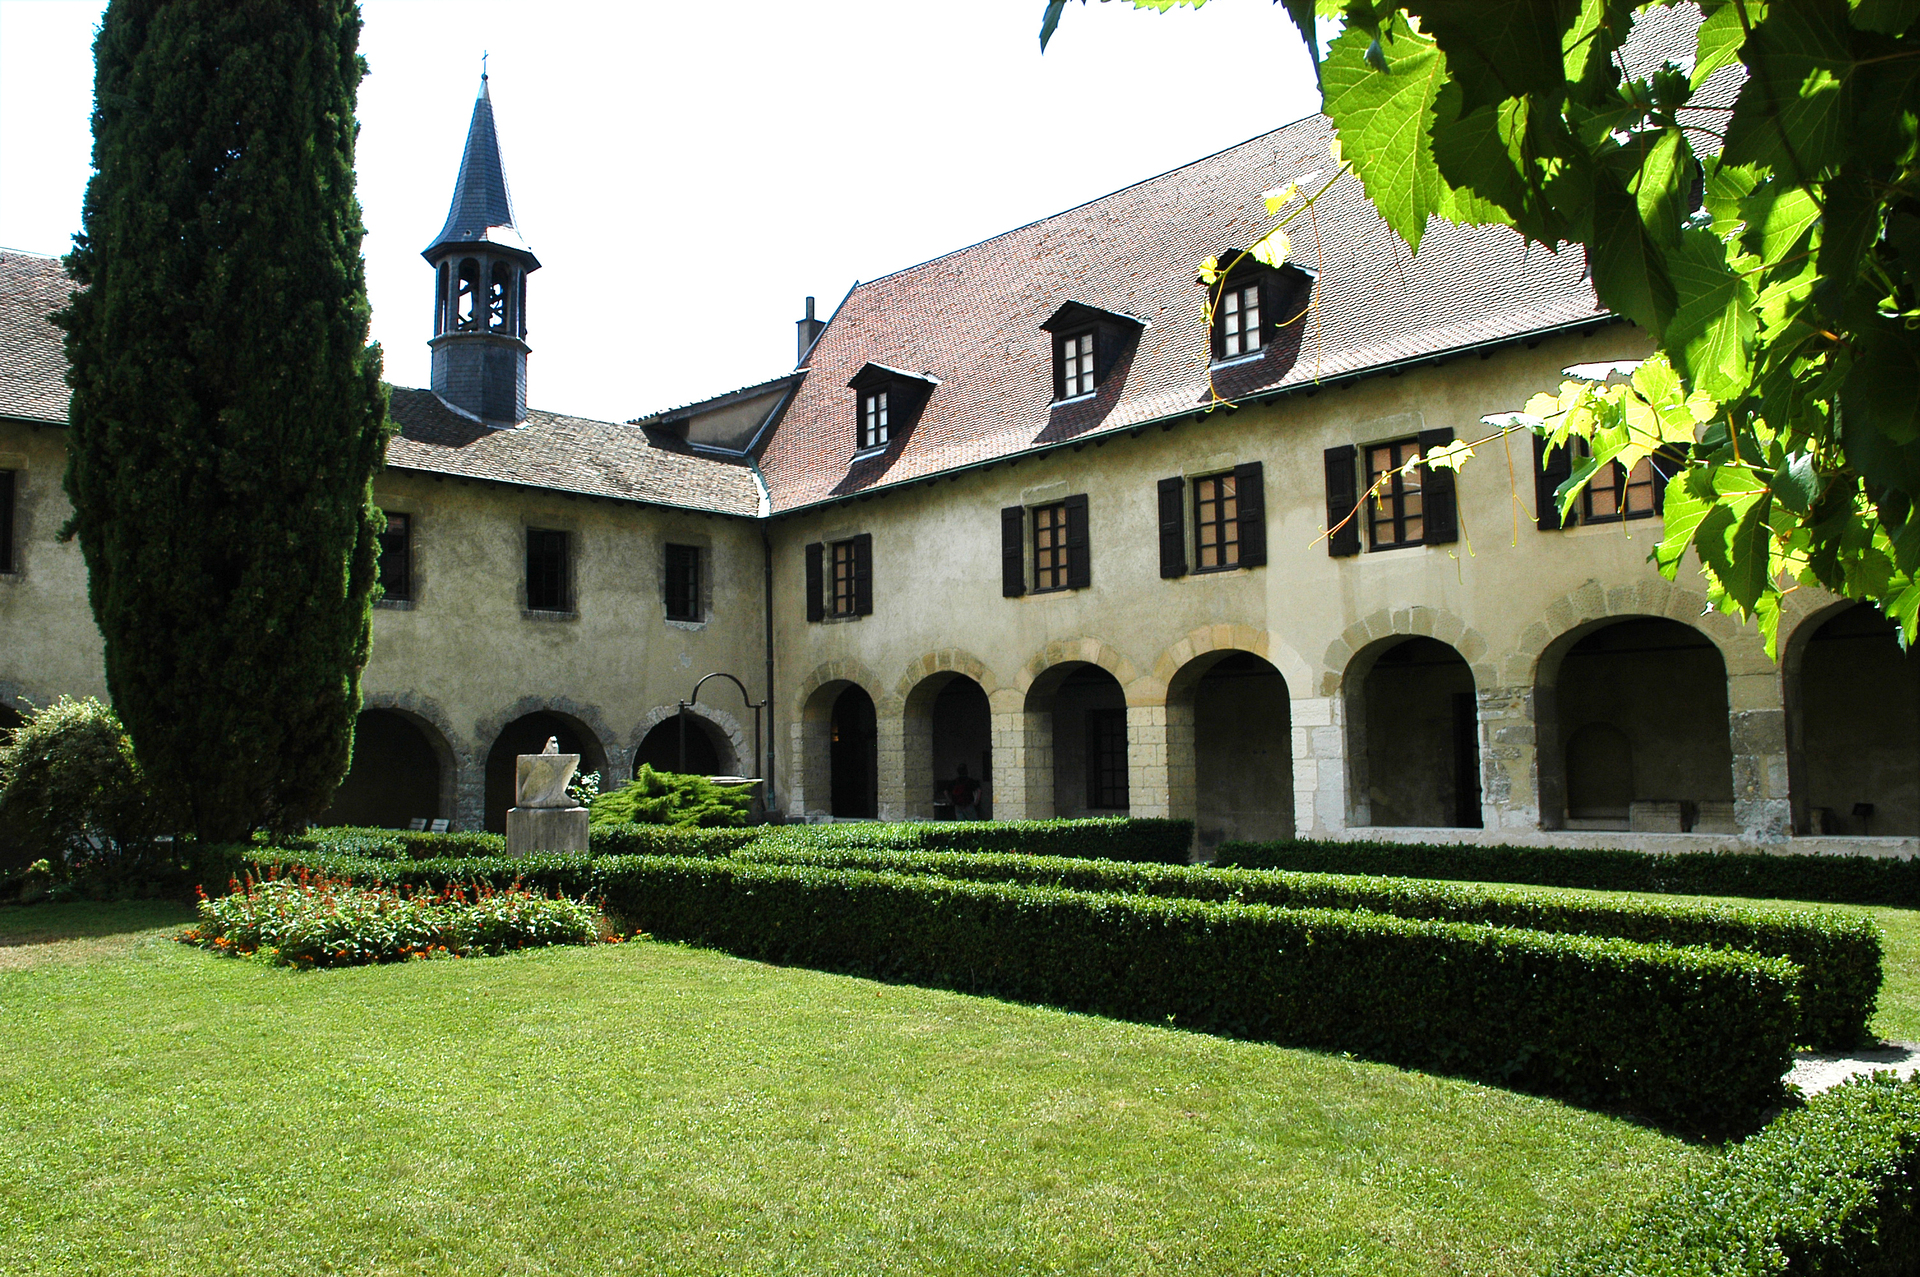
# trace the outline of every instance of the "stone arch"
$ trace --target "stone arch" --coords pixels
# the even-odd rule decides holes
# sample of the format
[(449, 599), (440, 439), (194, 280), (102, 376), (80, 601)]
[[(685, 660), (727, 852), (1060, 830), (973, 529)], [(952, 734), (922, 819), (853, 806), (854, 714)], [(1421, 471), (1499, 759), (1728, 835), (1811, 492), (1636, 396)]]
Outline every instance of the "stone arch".
[(1017, 686), (1022, 694), (1031, 694), (1038, 683), (1044, 690), (1048, 683), (1057, 683), (1064, 674), (1062, 667), (1092, 665), (1105, 670), (1125, 689), (1132, 689), (1139, 680), (1134, 664), (1121, 650), (1101, 639), (1089, 637), (1052, 641), (1028, 660), (1021, 672)]
[(1920, 689), (1920, 655), (1899, 649), (1895, 627), (1870, 604), (1841, 599), (1809, 607), (1781, 641), (1792, 829), (1795, 834), (1907, 837), (1920, 833)]
[(51, 703), (50, 699), (31, 694), (23, 685), (0, 677), (0, 706), (24, 720), (39, 709)]
[(596, 706), (582, 704), (566, 697), (526, 697), (520, 699), (502, 712), (480, 722), (475, 731), (475, 741), (485, 747), (482, 775), (485, 826), (504, 831), (504, 813), (512, 804), (513, 760), (523, 744), (532, 753), (543, 743), (529, 739), (503, 754), (503, 735), (525, 719), (538, 715), (560, 722), (574, 734), (581, 754), (580, 773), (599, 771), (603, 782), (626, 771), (627, 756)]
[(1156, 730), (1142, 733), (1147, 744), (1164, 750), (1168, 814), (1195, 821), (1196, 848), (1206, 858), (1225, 840), (1270, 841), (1290, 837), (1295, 827), (1291, 683), (1269, 654), (1274, 648), (1269, 635), (1249, 627), (1221, 625), (1199, 630), (1169, 648), (1155, 665), (1155, 679), (1166, 687)]
[[(992, 697), (1002, 686), (987, 664), (966, 652), (952, 649), (929, 653), (911, 663), (894, 687), (901, 717), (902, 815), (912, 819), (934, 815), (936, 785), (953, 777), (958, 766), (978, 767), (973, 779), (992, 785)], [(978, 694), (966, 694), (968, 685)]]
[[(1725, 645), (1704, 628), (1670, 615), (1624, 612), (1580, 619), (1553, 638), (1534, 660), (1535, 752), (1540, 825), (1544, 828), (1630, 828), (1639, 832), (1736, 832), (1733, 779), (1736, 762), (1729, 705), (1730, 670)], [(1628, 817), (1570, 811), (1566, 758), (1571, 738), (1589, 721), (1610, 721), (1633, 741), (1628, 786), (1637, 786)], [(1651, 642), (1656, 650), (1609, 649), (1612, 631), (1624, 642)], [(1577, 661), (1580, 674), (1568, 675)]]
[[(418, 708), (397, 703), (410, 697), (390, 695), (364, 697), (361, 712), (356, 718), (353, 763), (320, 819), (320, 824), (362, 824), (398, 828), (415, 819), (454, 821), (457, 813), (461, 759), (448, 737), (443, 715), (429, 716)], [(432, 762), (432, 775), (422, 775), (426, 762), (418, 755), (421, 744)]]
[(1725, 614), (1710, 610), (1705, 595), (1657, 577), (1628, 586), (1608, 588), (1593, 580), (1551, 602), (1538, 620), (1524, 630), (1504, 671), (1509, 682), (1538, 683), (1541, 661), (1566, 650), (1565, 637), (1576, 630), (1583, 636), (1609, 620), (1646, 617), (1671, 619), (1698, 631), (1718, 648), (1731, 677), (1776, 674), (1755, 631), (1747, 630)]
[(1320, 678), (1321, 695), (1342, 696), (1353, 678), (1364, 677), (1380, 654), (1397, 642), (1416, 637), (1432, 638), (1453, 648), (1470, 665), (1476, 688), (1486, 688), (1499, 682), (1499, 671), (1491, 660), (1490, 647), (1484, 636), (1450, 611), (1426, 606), (1414, 606), (1389, 612), (1384, 610), (1346, 627), (1323, 656)]
[(1455, 625), (1421, 627), (1429, 632), (1398, 630), (1373, 637), (1365, 627), (1353, 627), (1329, 650), (1352, 652), (1340, 681), (1347, 787), (1347, 820), (1352, 826), (1481, 827), (1484, 787), (1481, 764), (1485, 751), (1480, 726), (1480, 693), (1494, 672), (1490, 664), (1472, 665), (1466, 651), (1486, 655), (1485, 640), (1471, 629)]
[[(742, 762), (752, 758), (752, 748), (738, 719), (722, 707), (694, 704), (687, 707), (689, 715), (700, 720), (709, 740), (717, 746), (718, 761), (723, 774), (748, 775), (758, 765), (758, 761)], [(677, 717), (678, 705), (664, 705), (649, 709), (629, 735), (626, 755), (633, 770), (637, 770), (641, 744), (656, 727)]]
[(843, 659), (818, 666), (797, 686), (790, 720), (792, 769), (788, 789), (789, 814), (798, 817), (831, 814), (833, 806), (834, 752), (833, 730), (835, 705), (849, 689), (858, 688), (873, 704), (875, 721), (872, 764), (876, 812), (885, 819), (898, 813), (897, 779), (890, 787), (886, 781), (898, 776), (898, 708), (893, 698), (874, 694), (885, 686), (863, 662)]

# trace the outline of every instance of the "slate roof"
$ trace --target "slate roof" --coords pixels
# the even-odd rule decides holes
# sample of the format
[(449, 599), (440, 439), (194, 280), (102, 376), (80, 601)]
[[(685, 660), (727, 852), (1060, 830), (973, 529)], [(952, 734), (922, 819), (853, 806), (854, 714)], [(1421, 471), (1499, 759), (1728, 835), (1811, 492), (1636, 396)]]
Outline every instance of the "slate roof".
[(64, 380), (66, 365), (61, 333), (47, 316), (64, 307), (73, 286), (58, 258), (0, 250), (0, 416), (65, 426), (70, 392)]
[[(1192, 412), (1210, 401), (1199, 267), (1204, 258), (1244, 247), (1270, 225), (1262, 193), (1312, 172), (1332, 173), (1330, 123), (1316, 115), (1066, 212), (854, 288), (809, 355), (810, 374), (765, 448), (761, 463), (777, 512), (1022, 452), (1034, 447)], [(1386, 227), (1350, 176), (1290, 227), (1295, 262), (1318, 273), (1314, 310), (1256, 360), (1216, 370), (1217, 392), (1231, 399), (1604, 318), (1587, 281), (1583, 254), (1528, 249), (1512, 231), (1432, 223), (1416, 258)], [(1151, 322), (1092, 398), (1052, 409), (1052, 344), (1041, 325), (1069, 300)], [(882, 455), (855, 462), (855, 403), (846, 383), (868, 362), (929, 373), (941, 380), (914, 425)]]
[(390, 412), (399, 431), (388, 444), (387, 467), (521, 485), (570, 493), (744, 516), (758, 515), (761, 496), (750, 467), (696, 455), (673, 436), (641, 427), (531, 410), (519, 429), (494, 430), (451, 410), (429, 390), (394, 387)]

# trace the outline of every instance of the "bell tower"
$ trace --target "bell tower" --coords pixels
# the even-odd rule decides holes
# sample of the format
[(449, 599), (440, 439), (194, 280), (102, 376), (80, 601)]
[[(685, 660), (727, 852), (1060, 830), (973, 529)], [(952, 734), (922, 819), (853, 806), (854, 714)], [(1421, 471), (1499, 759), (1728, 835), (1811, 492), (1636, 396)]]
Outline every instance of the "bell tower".
[(496, 134), (486, 75), (484, 70), (446, 223), (422, 254), (435, 270), (436, 283), (430, 388), (445, 402), (493, 427), (512, 428), (526, 417), (526, 275), (541, 265), (516, 229)]

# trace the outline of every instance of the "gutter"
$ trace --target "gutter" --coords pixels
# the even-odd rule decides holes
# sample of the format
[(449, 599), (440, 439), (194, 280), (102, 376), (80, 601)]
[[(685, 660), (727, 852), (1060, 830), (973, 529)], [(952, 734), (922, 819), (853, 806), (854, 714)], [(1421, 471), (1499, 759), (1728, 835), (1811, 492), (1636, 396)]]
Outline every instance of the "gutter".
[(1122, 435), (1135, 436), (1156, 425), (1166, 430), (1183, 421), (1203, 419), (1217, 410), (1228, 415), (1246, 406), (1274, 401), (1385, 375), (1394, 375), (1418, 367), (1436, 365), (1477, 353), (1485, 355), (1518, 344), (1534, 344), (1557, 336), (1590, 332), (1627, 321), (1619, 315), (1605, 314), (1500, 338), (1370, 366), (1321, 379), (1273, 388), (1223, 403), (1173, 413), (1003, 455), (870, 488), (854, 494), (825, 498), (779, 511), (771, 517), (783, 518), (907, 489), (918, 483), (953, 477), (1068, 449), (1078, 450), (1090, 442), (1103, 442)]

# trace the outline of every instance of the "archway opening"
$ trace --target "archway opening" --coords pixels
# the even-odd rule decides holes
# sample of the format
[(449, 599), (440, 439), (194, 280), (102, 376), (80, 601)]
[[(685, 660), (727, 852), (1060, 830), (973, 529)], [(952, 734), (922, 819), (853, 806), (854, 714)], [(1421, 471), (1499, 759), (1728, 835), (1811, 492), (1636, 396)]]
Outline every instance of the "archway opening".
[[(928, 770), (923, 777), (909, 777), (910, 787), (917, 781), (931, 802), (931, 814), (948, 818), (969, 817), (968, 804), (961, 800), (971, 794), (971, 818), (991, 819), (991, 712), (988, 698), (980, 683), (964, 674), (936, 675), (922, 683), (908, 699), (908, 749), (923, 754)], [(924, 745), (913, 738), (922, 725), (927, 735)], [(920, 799), (919, 792), (910, 792), (910, 799)]]
[(1737, 832), (1733, 809), (1732, 763), (1725, 664), (1718, 649), (1696, 629), (1666, 618), (1640, 618), (1604, 624), (1574, 638), (1557, 661), (1543, 658), (1541, 685), (1536, 696), (1541, 754), (1542, 821), (1572, 829), (1628, 829), (1640, 832)]
[(578, 775), (597, 771), (605, 781), (608, 774), (605, 754), (597, 737), (574, 717), (550, 711), (537, 711), (510, 722), (501, 731), (489, 752), (486, 767), (485, 821), (488, 831), (505, 833), (506, 813), (514, 804), (517, 756), (540, 753), (550, 738), (557, 739), (559, 752), (581, 754)]
[(1194, 814), (1198, 846), (1205, 859), (1224, 841), (1274, 841), (1294, 836), (1290, 695), (1285, 679), (1271, 663), (1253, 653), (1234, 651), (1214, 659), (1205, 656), (1188, 669), (1191, 682), (1177, 675), (1169, 696), (1170, 702), (1192, 697)]
[(1800, 776), (1804, 782), (1804, 831), (1814, 834), (1904, 836), (1920, 835), (1920, 655), (1899, 649), (1895, 626), (1870, 604), (1858, 604), (1841, 611), (1814, 630), (1799, 660), (1798, 693)]
[(1033, 814), (1065, 818), (1126, 815), (1130, 805), (1127, 723), (1124, 693), (1117, 679), (1108, 671), (1092, 663), (1072, 662), (1050, 668), (1029, 690), (1026, 703), (1030, 720), (1037, 715), (1044, 739), (1029, 742), (1030, 765), (1046, 765), (1039, 756), (1050, 754), (1052, 811)]
[(1350, 731), (1357, 724), (1363, 740), (1355, 762), (1355, 821), (1361, 825), (1411, 827), (1478, 827), (1482, 826), (1477, 705), (1472, 670), (1456, 649), (1431, 637), (1413, 637), (1387, 642), (1372, 658), (1360, 681), (1363, 705), (1349, 704)]
[[(698, 714), (688, 713), (685, 717), (685, 773), (708, 776), (736, 774), (732, 745), (713, 722)], [(666, 717), (648, 731), (635, 752), (633, 767), (635, 774), (644, 763), (657, 771), (682, 772), (680, 715)]]
[(320, 824), (404, 828), (417, 820), (431, 821), (452, 815), (442, 805), (444, 774), (440, 749), (434, 744), (438, 733), (403, 712), (387, 709), (364, 710), (356, 719), (351, 766), (327, 809), (318, 818)]
[(874, 704), (868, 693), (857, 685), (848, 685), (833, 701), (830, 720), (829, 762), (830, 772), (830, 814), (837, 818), (874, 818), (877, 814), (877, 718)]

